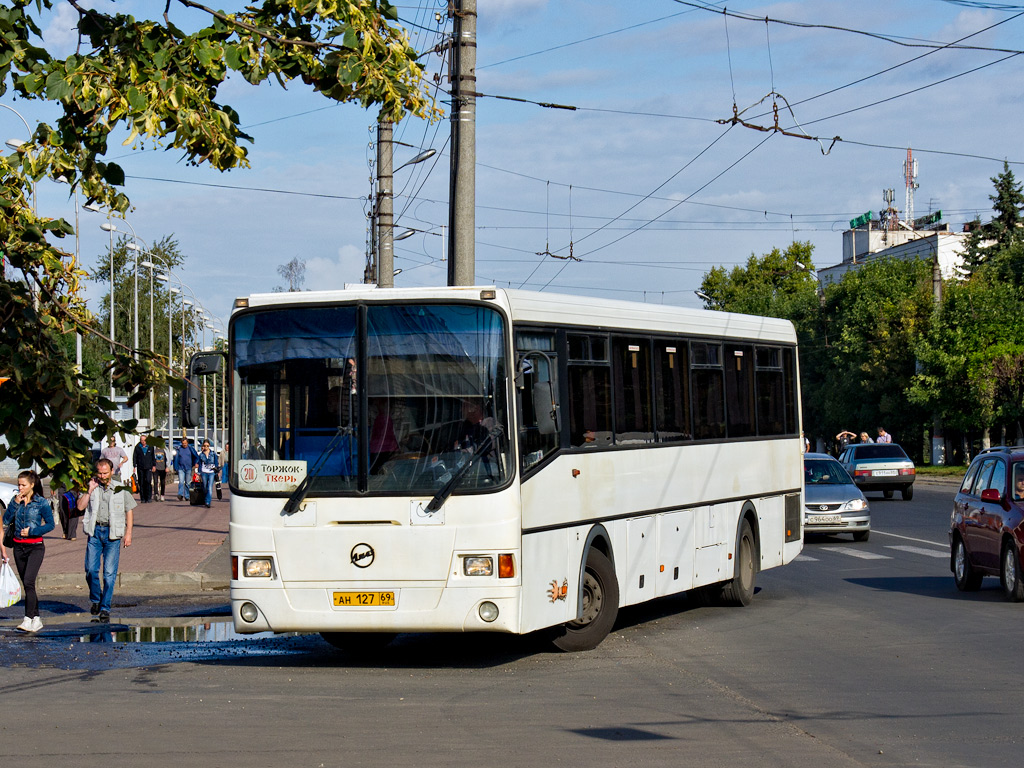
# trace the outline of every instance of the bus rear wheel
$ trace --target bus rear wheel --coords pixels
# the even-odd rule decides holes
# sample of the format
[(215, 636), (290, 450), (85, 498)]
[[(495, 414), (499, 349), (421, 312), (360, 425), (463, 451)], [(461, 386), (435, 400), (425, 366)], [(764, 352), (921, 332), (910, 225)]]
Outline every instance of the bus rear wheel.
[(726, 605), (741, 606), (748, 606), (753, 599), (757, 569), (757, 547), (749, 521), (745, 519), (742, 523), (737, 546), (735, 572), (733, 578), (725, 583), (721, 593), (721, 599)]
[(618, 582), (611, 561), (601, 551), (591, 548), (588, 553), (584, 572), (580, 618), (558, 627), (552, 641), (559, 650), (572, 652), (590, 650), (596, 647), (610, 632), (617, 617), (619, 598)]

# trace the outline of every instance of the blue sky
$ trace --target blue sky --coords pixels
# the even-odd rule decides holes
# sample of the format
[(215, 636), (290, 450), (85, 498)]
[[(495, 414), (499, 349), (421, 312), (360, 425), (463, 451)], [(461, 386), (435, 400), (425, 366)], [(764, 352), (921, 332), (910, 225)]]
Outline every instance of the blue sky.
[[(913, 147), (919, 166), (916, 215), (941, 208), (952, 228), (990, 212), (991, 179), (1007, 159), (1020, 178), (1024, 57), (986, 49), (1024, 49), (1024, 5), (923, 0), (759, 3), (734, 0), (727, 10), (762, 20), (733, 18), (670, 0), (646, 0), (629, 4), (599, 0), (478, 0), (478, 91), (477, 156), (476, 272), (478, 283), (691, 306), (700, 304), (693, 292), (712, 265), (731, 266), (796, 240), (811, 240), (818, 268), (841, 261), (841, 233), (852, 216), (881, 208), (883, 188), (894, 188), (897, 208), (904, 209), (906, 147)], [(256, 142), (250, 149), (252, 169), (225, 174), (187, 167), (175, 152), (112, 151), (129, 176), (130, 223), (146, 243), (174, 234), (188, 258), (181, 275), (212, 313), (226, 320), (233, 298), (283, 284), (276, 268), (296, 257), (307, 261), (306, 288), (335, 288), (361, 281), (365, 259), (375, 114), (354, 105), (333, 106), (300, 85), (255, 87), (230, 81), (220, 98), (236, 108)], [(408, 120), (396, 127), (396, 167), (427, 146), (439, 150), (434, 159), (396, 172), (396, 232), (408, 227), (427, 231), (395, 244), (396, 286), (444, 285), (448, 186), (447, 124)], [(414, 29), (413, 44), (429, 49), (449, 30), (443, 3), (397, 4), (402, 20), (435, 30)], [(751, 124), (771, 125), (772, 96), (756, 107), (774, 89), (782, 127), (824, 138), (822, 142), (716, 123), (733, 115), (734, 102)], [(81, 249), (86, 269), (108, 247), (101, 216), (82, 214)], [(74, 217), (66, 187), (43, 182), (38, 193), (41, 212)], [(47, 41), (69, 45), (69, 5), (47, 19)], [(20, 139), (25, 129), (12, 114), (0, 110), (0, 131)], [(972, 50), (910, 47), (923, 41), (945, 44), (968, 36)], [(5, 98), (30, 120), (46, 115), (38, 106)], [(172, 19), (186, 27), (201, 17), (172, 5)], [(118, 2), (118, 7), (140, 15), (152, 12), (154, 3)], [(431, 75), (445, 66), (437, 55), (424, 59)], [(530, 102), (559, 103), (577, 110), (546, 109)], [(817, 27), (764, 23), (765, 16)], [(570, 251), (579, 261), (551, 258)], [(899, 39), (902, 45), (853, 30)]]

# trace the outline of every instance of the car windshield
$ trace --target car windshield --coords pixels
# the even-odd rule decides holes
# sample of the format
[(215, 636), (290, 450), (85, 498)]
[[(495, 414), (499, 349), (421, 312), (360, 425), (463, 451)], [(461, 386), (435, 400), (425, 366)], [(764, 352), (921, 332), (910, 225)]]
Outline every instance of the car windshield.
[(843, 467), (836, 460), (816, 459), (805, 459), (805, 485), (841, 485), (852, 484), (850, 477)]
[(856, 446), (854, 456), (857, 459), (898, 459), (907, 460), (908, 458), (906, 454), (900, 446), (889, 444), (871, 444), (871, 445)]
[(305, 486), (310, 493), (331, 492), (434, 494), (480, 449), (478, 461), (460, 477), (456, 491), (501, 485), (508, 479), (510, 448), (504, 429), (508, 422), (504, 318), (491, 307), (472, 305), (375, 305), (364, 306), (290, 307), (243, 314), (233, 324), (233, 359), (236, 387), (236, 415), (232, 445), (242, 447), (230, 456), (236, 485), (245, 491), (290, 493), (306, 475), (314, 476)]

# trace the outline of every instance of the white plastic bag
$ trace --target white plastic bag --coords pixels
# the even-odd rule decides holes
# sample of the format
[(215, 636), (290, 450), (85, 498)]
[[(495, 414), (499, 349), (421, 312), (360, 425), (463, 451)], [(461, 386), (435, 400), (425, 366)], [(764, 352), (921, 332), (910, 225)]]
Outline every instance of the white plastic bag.
[(8, 562), (4, 561), (0, 567), (0, 608), (6, 608), (16, 604), (22, 599), (22, 587), (14, 571)]

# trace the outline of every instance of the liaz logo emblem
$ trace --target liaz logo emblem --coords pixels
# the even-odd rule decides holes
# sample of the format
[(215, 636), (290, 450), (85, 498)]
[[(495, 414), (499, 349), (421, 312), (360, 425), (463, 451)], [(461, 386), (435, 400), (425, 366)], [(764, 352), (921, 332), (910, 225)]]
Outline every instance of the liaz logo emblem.
[(357, 567), (362, 568), (367, 568), (373, 563), (375, 556), (374, 549), (369, 544), (363, 543), (359, 543), (352, 548), (350, 555), (351, 563)]

